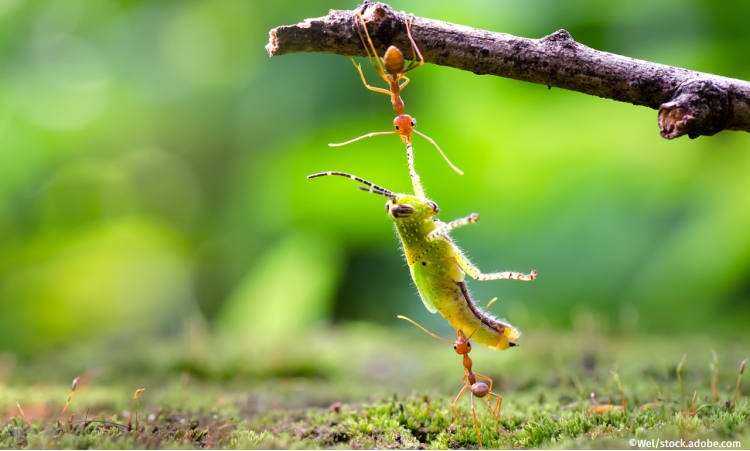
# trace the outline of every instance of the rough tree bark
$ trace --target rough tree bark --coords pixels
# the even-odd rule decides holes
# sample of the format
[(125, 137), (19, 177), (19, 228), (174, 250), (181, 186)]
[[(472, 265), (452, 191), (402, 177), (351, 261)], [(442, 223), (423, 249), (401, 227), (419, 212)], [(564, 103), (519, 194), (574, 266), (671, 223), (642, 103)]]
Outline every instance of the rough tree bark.
[[(658, 109), (658, 123), (662, 137), (672, 139), (686, 134), (692, 137), (714, 134), (725, 129), (750, 131), (750, 82), (654, 63), (596, 50), (575, 41), (568, 32), (562, 29), (540, 39), (523, 38), (503, 33), (492, 32), (425, 18), (415, 17), (412, 33), (427, 62), (471, 71), (477, 74), (490, 74), (562, 88)], [(410, 48), (404, 21), (406, 15), (395, 11), (387, 4), (366, 2), (356, 10), (331, 10), (327, 16), (307, 19), (297, 25), (281, 26), (270, 30), (267, 50), (270, 56), (299, 52), (314, 52), (361, 56), (367, 55), (354, 26), (354, 11), (362, 12), (370, 34), (381, 56), (390, 44), (406, 50)]]

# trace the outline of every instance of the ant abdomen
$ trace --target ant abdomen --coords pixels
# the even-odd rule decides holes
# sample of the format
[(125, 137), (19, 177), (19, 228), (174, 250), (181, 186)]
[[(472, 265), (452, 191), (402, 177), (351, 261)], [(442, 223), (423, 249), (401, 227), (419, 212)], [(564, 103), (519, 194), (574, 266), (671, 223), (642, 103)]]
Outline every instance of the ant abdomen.
[(472, 384), (470, 388), (474, 396), (476, 396), (480, 398), (484, 397), (489, 391), (489, 387), (486, 383), (482, 382), (474, 382), (476, 383)]
[(404, 57), (402, 52), (395, 46), (391, 45), (386, 51), (384, 58), (384, 66), (387, 72), (392, 76), (396, 78), (401, 74), (404, 68)]

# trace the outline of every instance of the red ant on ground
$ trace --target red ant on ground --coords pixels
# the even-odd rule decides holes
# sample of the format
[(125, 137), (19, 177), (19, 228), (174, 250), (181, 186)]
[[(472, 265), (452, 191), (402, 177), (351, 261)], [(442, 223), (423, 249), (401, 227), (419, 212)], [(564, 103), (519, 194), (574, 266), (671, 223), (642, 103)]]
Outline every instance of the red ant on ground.
[[(456, 405), (466, 390), (470, 389), (471, 408), (478, 440), (480, 447), (483, 446), (474, 404), (474, 397), (483, 398), (495, 419), (495, 426), (497, 429), (503, 398), (492, 391), (493, 385), (493, 379), (472, 371), (472, 361), (469, 355), (471, 348), (470, 339), (476, 330), (467, 337), (462, 330), (457, 330), (455, 342), (442, 338), (431, 332), (413, 320), (402, 315), (396, 317), (410, 322), (434, 338), (448, 343), (452, 343), (456, 353), (463, 356), (463, 364), (465, 372), (463, 380), (463, 386), (451, 406), (453, 413), (453, 424), (457, 419), (457, 415)], [(492, 397), (498, 399), (493, 410), (489, 398)], [(491, 306), (498, 298), (493, 298), (488, 304), (485, 310)], [(476, 379), (481, 379), (490, 383), (489, 384)]]

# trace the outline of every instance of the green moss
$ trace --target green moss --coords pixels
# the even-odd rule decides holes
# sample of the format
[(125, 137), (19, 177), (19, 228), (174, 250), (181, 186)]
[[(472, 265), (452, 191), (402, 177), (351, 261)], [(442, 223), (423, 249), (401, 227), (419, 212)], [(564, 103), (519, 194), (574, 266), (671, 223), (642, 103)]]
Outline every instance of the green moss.
[[(459, 417), (454, 424), (451, 404), (460, 387), (463, 370), (458, 357), (450, 348), (412, 335), (388, 334), (378, 329), (358, 327), (308, 336), (303, 349), (288, 343), (277, 343), (275, 352), (213, 340), (186, 349), (176, 344), (161, 346), (158, 352), (118, 353), (107, 349), (75, 351), (18, 363), (0, 383), (0, 448), (165, 448), (227, 448), (231, 449), (304, 448), (475, 448), (479, 446), (467, 395), (457, 404)], [(498, 429), (483, 400), (475, 400), (481, 435), (485, 448), (629, 448), (630, 439), (740, 440), (745, 447), (750, 443), (750, 403), (743, 388), (736, 408), (730, 407), (738, 363), (747, 351), (734, 341), (712, 341), (710, 346), (698, 338), (545, 336), (540, 334), (527, 338), (520, 352), (499, 353), (478, 349), (472, 353), (475, 369), (493, 378), (504, 399)], [(627, 409), (589, 415), (591, 392), (602, 403), (621, 404), (618, 386), (610, 371), (616, 366), (626, 394)], [(70, 381), (79, 371), (83, 375), (63, 425), (57, 427), (56, 420), (68, 393)], [(712, 402), (710, 347), (720, 351), (719, 402)], [(138, 387), (148, 388), (140, 397), (139, 431), (127, 430), (132, 393)], [(675, 369), (686, 347), (696, 351), (687, 358), (679, 375), (689, 399), (680, 403), (680, 385)], [(19, 402), (33, 425), (28, 427), (15, 406)], [(310, 368), (316, 357), (320, 362), (315, 371), (297, 371), (301, 364)], [(99, 363), (96, 371), (80, 371), (94, 361)], [(689, 406), (693, 391), (697, 392), (695, 406)]]

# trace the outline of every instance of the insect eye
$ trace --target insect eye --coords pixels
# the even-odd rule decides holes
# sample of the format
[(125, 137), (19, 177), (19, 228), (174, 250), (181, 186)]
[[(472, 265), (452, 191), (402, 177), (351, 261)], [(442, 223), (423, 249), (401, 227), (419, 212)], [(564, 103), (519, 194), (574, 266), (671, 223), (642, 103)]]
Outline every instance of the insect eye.
[(391, 208), (391, 212), (393, 216), (397, 218), (404, 217), (411, 215), (414, 211), (414, 207), (408, 204), (400, 204)]
[(457, 347), (454, 343), (453, 348), (454, 350), (458, 348)]
[(466, 345), (470, 348), (471, 347), (471, 343), (467, 341)]
[(395, 127), (396, 130), (399, 130), (399, 126), (397, 124)]
[(434, 202), (432, 202), (431, 200), (430, 205), (435, 214), (437, 214), (439, 213), (439, 209), (438, 205)]
[(416, 120), (412, 120), (411, 122), (411, 126), (413, 127), (416, 126)]

